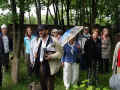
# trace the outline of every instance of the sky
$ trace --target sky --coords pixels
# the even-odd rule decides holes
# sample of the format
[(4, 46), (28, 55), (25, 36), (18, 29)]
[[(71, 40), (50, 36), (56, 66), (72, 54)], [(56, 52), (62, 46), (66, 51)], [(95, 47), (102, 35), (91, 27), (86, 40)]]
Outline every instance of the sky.
[[(31, 8), (30, 15), (36, 17), (36, 9), (33, 5)], [(4, 10), (0, 9), (0, 16), (1, 14), (5, 15), (9, 12), (11, 11), (7, 10)], [(45, 15), (46, 15), (47, 9), (45, 6), (41, 12), (43, 12), (40, 14)], [(54, 14), (53, 6), (51, 4), (50, 9), (51, 13)], [(25, 16), (28, 17), (29, 15), (29, 13), (27, 12), (25, 12)], [(17, 12), (19, 13), (19, 8), (17, 8)]]

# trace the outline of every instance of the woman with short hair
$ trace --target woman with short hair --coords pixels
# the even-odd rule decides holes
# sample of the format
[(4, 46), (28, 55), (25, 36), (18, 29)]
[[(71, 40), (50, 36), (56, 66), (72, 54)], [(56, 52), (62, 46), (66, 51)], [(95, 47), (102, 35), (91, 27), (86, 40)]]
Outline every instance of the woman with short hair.
[(91, 38), (86, 41), (84, 49), (85, 50), (85, 54), (87, 62), (88, 70), (88, 80), (92, 80), (90, 81), (89, 81), (88, 85), (91, 84), (95, 83), (95, 86), (98, 82), (98, 74), (97, 76), (99, 69), (99, 62), (101, 58), (101, 42), (99, 38), (98, 39), (99, 35), (98, 29), (93, 29), (92, 32)]

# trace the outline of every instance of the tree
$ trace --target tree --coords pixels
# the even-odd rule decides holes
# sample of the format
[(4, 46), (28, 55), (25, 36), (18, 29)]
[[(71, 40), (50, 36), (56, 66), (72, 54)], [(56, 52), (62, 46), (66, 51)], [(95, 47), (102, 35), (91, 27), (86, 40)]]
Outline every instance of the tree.
[(11, 74), (13, 82), (16, 84), (18, 81), (18, 60), (19, 62), (18, 53), (17, 44), (18, 46), (17, 42), (16, 35), (17, 30), (16, 27), (16, 20), (17, 22), (16, 17), (17, 14), (16, 9), (16, 1), (15, 0), (11, 0), (11, 5), (12, 15), (13, 25), (12, 30), (13, 28), (13, 48), (14, 52), (13, 50), (14, 56), (14, 58), (12, 62), (12, 70)]
[(37, 15), (38, 24), (41, 24), (41, 1), (39, 0), (35, 0), (36, 13)]
[(17, 5), (15, 0), (11, 0), (11, 7), (13, 18), (12, 16), (13, 24), (13, 29), (12, 27), (13, 31), (13, 43), (14, 47), (13, 45), (14, 49), (13, 48), (14, 56), (14, 60), (12, 62), (12, 74), (11, 72), (12, 76), (12, 79), (15, 84), (18, 82), (19, 78), (19, 66), (20, 54), (22, 47), (21, 48), (22, 45), (21, 44), (23, 40), (23, 37), (24, 33), (23, 35), (24, 31), (23, 33), (24, 27), (23, 28), (24, 24), (23, 26), (24, 22), (24, 10), (25, 12), (24, 4), (25, 6), (24, 0), (20, 0), (19, 3), (20, 10), (19, 19), (19, 25), (18, 29), (16, 24), (18, 23), (16, 22), (17, 20), (16, 16), (17, 18), (16, 5)]
[(70, 20), (69, 16), (70, 17), (69, 13), (70, 9), (70, 6), (71, 0), (66, 0), (66, 10), (67, 22), (68, 27), (70, 25), (70, 21), (69, 18)]

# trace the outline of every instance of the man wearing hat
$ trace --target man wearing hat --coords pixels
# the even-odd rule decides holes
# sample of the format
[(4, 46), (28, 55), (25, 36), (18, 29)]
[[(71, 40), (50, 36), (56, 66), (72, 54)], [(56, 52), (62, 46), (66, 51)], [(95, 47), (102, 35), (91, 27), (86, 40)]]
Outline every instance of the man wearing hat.
[(8, 70), (9, 66), (8, 68), (9, 60), (9, 52), (13, 50), (13, 44), (12, 40), (8, 35), (7, 33), (8, 31), (7, 27), (4, 23), (1, 27), (1, 31), (0, 42), (0, 86), (2, 86), (2, 65), (4, 65), (7, 72)]
[(35, 58), (35, 63), (34, 67), (36, 72), (38, 75), (39, 78), (40, 76), (40, 81), (42, 89), (43, 90), (54, 90), (54, 76), (55, 75), (51, 74), (51, 69), (49, 63), (51, 60), (56, 60), (56, 58), (61, 58), (62, 55), (61, 54), (62, 51), (60, 47), (60, 49), (57, 49), (57, 45), (55, 48), (54, 43), (54, 41), (50, 35), (48, 34), (48, 30), (47, 26), (43, 25), (42, 25), (38, 27), (38, 39), (40, 36), (40, 39), (38, 41), (38, 45), (35, 46), (37, 50), (35, 50), (36, 52), (34, 56)]

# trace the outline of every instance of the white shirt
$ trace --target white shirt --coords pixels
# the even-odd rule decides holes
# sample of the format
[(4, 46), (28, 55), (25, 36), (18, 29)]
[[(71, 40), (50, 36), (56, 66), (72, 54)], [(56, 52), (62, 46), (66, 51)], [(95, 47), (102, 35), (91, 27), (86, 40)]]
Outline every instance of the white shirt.
[(4, 36), (2, 37), (3, 41), (4, 49), (5, 53), (8, 53), (9, 51), (9, 41), (7, 36)]
[(41, 40), (43, 39), (41, 38), (37, 40), (37, 38), (36, 38), (31, 41), (31, 45), (30, 56), (31, 63), (35, 62), (35, 55), (38, 51), (39, 46), (41, 41), (42, 41), (41, 49), (40, 54), (40, 62), (43, 62), (44, 56), (44, 51), (45, 47), (48, 52), (49, 51), (55, 51), (55, 48), (53, 47), (54, 45), (54, 43), (50, 43), (47, 47), (46, 46), (49, 36), (48, 37), (45, 41)]
[(42, 40), (41, 50), (40, 57), (40, 62), (43, 62), (44, 58), (44, 51), (47, 47), (46, 46), (49, 36), (48, 36), (46, 40)]
[(30, 59), (31, 63), (35, 62), (35, 54), (37, 53), (38, 47), (39, 44), (41, 39), (36, 40), (38, 39), (36, 38), (32, 40), (31, 43), (30, 55)]

